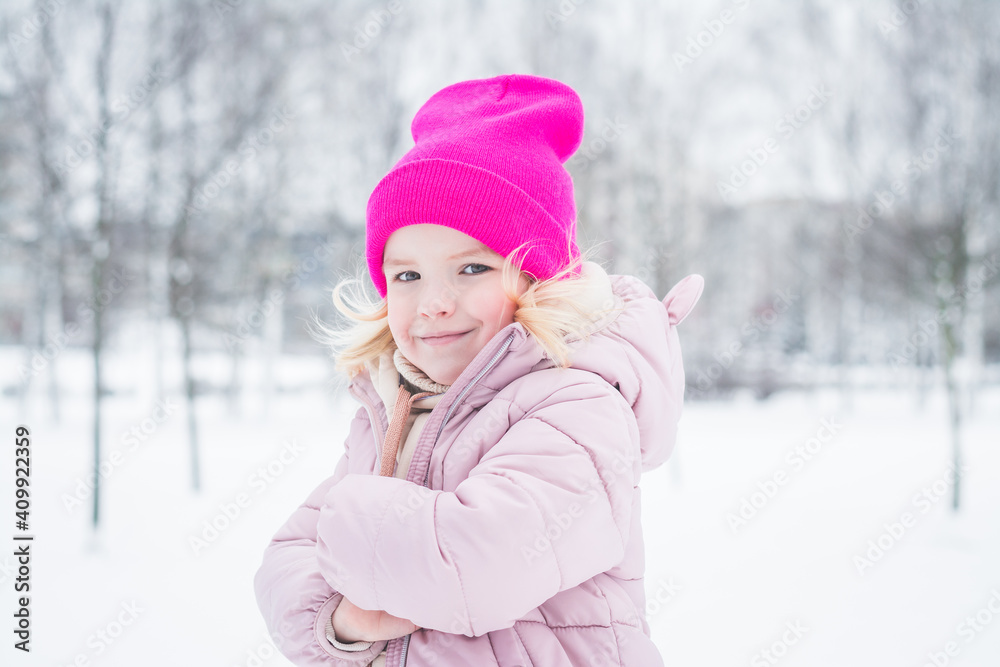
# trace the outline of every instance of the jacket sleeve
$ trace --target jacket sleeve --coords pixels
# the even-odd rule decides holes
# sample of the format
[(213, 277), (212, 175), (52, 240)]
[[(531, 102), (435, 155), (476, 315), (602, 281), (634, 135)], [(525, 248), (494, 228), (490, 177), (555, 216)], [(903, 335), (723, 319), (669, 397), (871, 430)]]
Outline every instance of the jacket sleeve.
[(328, 577), (321, 574), (316, 552), (317, 524), (323, 497), (348, 475), (350, 442), (366, 442), (371, 439), (371, 424), (362, 407), (352, 422), (344, 453), (331, 477), (322, 482), (295, 511), (275, 535), (265, 550), (262, 563), (253, 579), (257, 602), (271, 637), (280, 651), (296, 665), (350, 667), (366, 666), (386, 647), (387, 641), (374, 642), (366, 651), (347, 651), (336, 648), (326, 638), (327, 624), (343, 596), (328, 583), (336, 578), (336, 569)]
[[(453, 492), (436, 491), (396, 478), (349, 475), (328, 491), (320, 511), (317, 553), (323, 573), (350, 572), (354, 576), (340, 581), (340, 590), (359, 607), (383, 609), (425, 628), (474, 636), (513, 626), (515, 621), (559, 592), (574, 587), (622, 561), (630, 524), (633, 491), (641, 473), (638, 424), (627, 402), (612, 385), (585, 371), (566, 369), (562, 386), (526, 412), (511, 404), (513, 424)], [(460, 437), (452, 447), (475, 447), (479, 444)]]

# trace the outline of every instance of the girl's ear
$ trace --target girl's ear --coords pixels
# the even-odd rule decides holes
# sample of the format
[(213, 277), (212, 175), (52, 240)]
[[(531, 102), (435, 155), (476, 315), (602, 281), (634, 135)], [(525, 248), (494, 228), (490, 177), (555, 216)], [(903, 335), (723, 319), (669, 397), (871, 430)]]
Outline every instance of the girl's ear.
[(691, 311), (699, 300), (704, 288), (704, 278), (697, 274), (692, 274), (685, 277), (673, 287), (662, 301), (668, 312), (670, 324), (675, 326), (681, 323)]

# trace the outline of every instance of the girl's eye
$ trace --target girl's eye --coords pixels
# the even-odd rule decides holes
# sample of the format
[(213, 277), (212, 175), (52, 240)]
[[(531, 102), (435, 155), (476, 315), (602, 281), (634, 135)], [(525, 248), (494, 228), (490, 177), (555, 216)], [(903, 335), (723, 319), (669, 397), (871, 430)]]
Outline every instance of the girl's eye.
[(491, 267), (486, 266), (481, 264), (469, 264), (464, 268), (467, 269), (473, 267), (478, 267), (483, 270), (478, 270), (471, 274), (465, 274), (468, 275), (477, 275), (485, 272), (491, 270)]
[[(462, 275), (478, 275), (486, 272), (492, 270), (489, 266), (474, 263), (465, 266), (462, 271)], [(412, 282), (419, 279), (419, 273), (409, 270), (398, 273), (393, 276), (393, 280), (399, 282)], [(466, 270), (474, 267), (478, 269), (470, 273)], [(414, 277), (404, 277), (411, 273)]]

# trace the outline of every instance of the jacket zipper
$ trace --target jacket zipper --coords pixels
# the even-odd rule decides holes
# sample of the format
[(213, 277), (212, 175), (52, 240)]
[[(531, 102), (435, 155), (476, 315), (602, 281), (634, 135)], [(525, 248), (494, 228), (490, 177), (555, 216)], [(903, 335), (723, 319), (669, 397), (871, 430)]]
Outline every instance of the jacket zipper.
[[(466, 386), (448, 409), (437, 432), (432, 448), (439, 438), (455, 409), (470, 390), (496, 363), (513, 341), (515, 334), (511, 333), (491, 359)], [(409, 642), (412, 634), (408, 634), (403, 639), (399, 667), (405, 667)], [(427, 487), (429, 480), (430, 463), (429, 460), (422, 486)]]
[[(496, 363), (513, 341), (515, 334), (511, 333), (491, 359), (466, 386), (449, 408), (437, 432), (432, 448), (439, 438), (455, 409), (470, 390)], [(349, 386), (350, 393), (364, 405), (373, 428), (373, 435), (375, 440), (376, 460), (376, 470), (380, 467), (381, 445), (381, 438), (384, 432), (381, 422), (376, 416), (374, 407), (363, 393)], [(412, 635), (408, 634), (403, 639), (399, 667), (405, 667), (409, 642)], [(429, 480), (430, 463), (429, 461), (422, 486), (427, 487)]]
[[(513, 341), (515, 334), (511, 333), (492, 358), (466, 386), (451, 405), (442, 422), (435, 437), (434, 443), (436, 444), (445, 426), (449, 420), (454, 410), (461, 402), (464, 397), (471, 389), (499, 359)], [(423, 482), (423, 486), (428, 487), (430, 464), (429, 461)]]
[(403, 638), (403, 643), (401, 653), (401, 657), (399, 665), (400, 667), (404, 667), (406, 662), (409, 641), (411, 636), (410, 633)]

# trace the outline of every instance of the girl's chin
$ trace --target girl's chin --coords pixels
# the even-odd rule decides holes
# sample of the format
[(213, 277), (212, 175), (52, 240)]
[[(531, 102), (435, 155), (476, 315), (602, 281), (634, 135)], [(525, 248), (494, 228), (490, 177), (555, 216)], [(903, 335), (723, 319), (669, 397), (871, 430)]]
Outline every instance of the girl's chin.
[(430, 371), (420, 367), (429, 378), (435, 382), (442, 385), (449, 386), (454, 383), (458, 376), (458, 374), (450, 370), (444, 369), (431, 368)]

